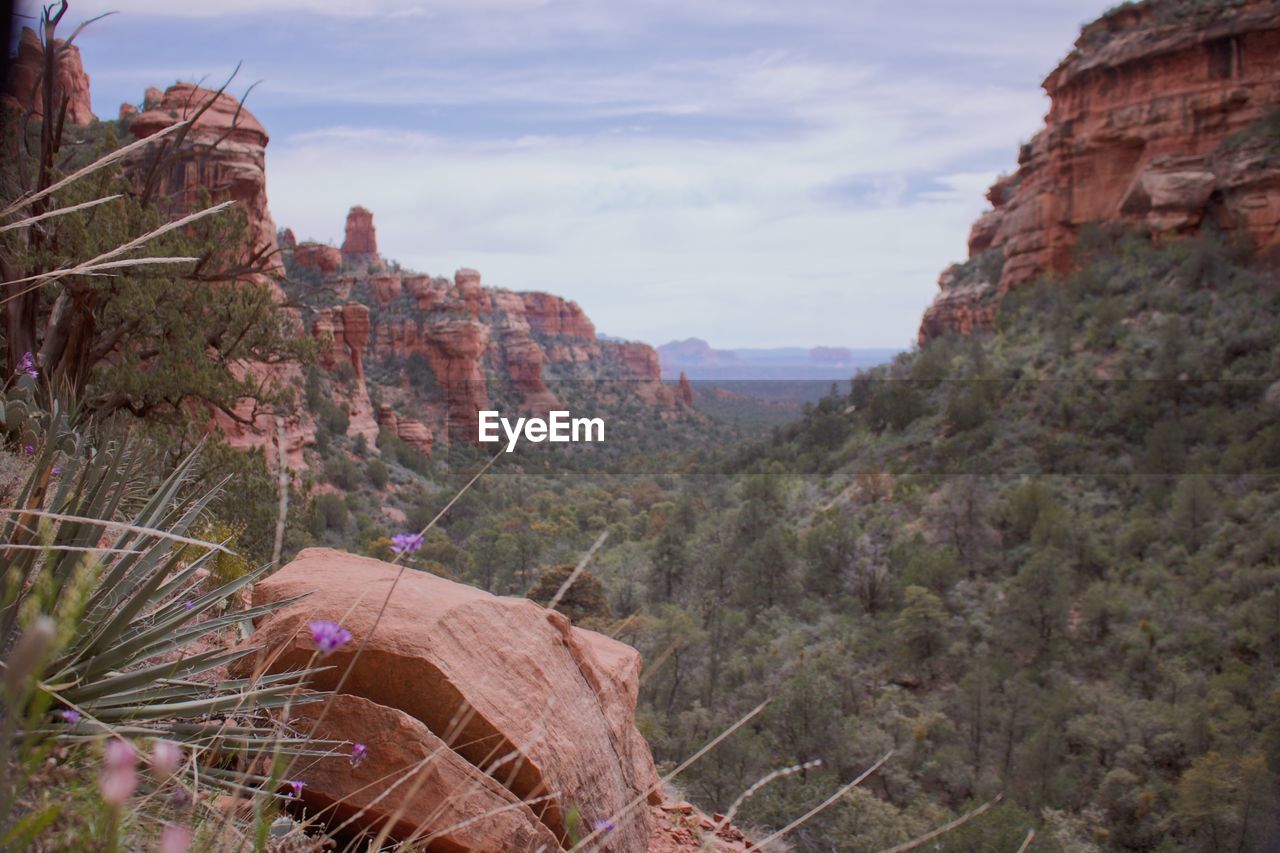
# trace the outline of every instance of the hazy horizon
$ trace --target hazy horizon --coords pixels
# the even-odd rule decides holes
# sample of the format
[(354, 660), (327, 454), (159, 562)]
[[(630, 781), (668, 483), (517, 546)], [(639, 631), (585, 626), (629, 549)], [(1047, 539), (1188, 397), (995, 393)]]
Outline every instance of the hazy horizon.
[(217, 85), (243, 60), (229, 91), (239, 97), (258, 80), (246, 104), (269, 131), (268, 178), (272, 217), (301, 238), (340, 243), (347, 208), (360, 203), (374, 211), (381, 253), (414, 269), (446, 276), (459, 266), (477, 267), (488, 285), (555, 293), (579, 301), (601, 332), (654, 344), (698, 336), (720, 349), (819, 346), (908, 347), (944, 266), (964, 258), (969, 224), (987, 205), (983, 195), (992, 178), (1014, 167), (1019, 143), (1038, 130), (1048, 105), (1039, 82), (1069, 50), (1081, 25), (1111, 3), (920, 3), (907, 10), (889, 3), (636, 3), (607, 5), (511, 0), (424, 5), (400, 1), (373, 7), (322, 0), (285, 0), (262, 12), (258, 4), (235, 0), (212, 9), (144, 0), (72, 3), (69, 24), (116, 9), (79, 36), (97, 115), (113, 119), (121, 102), (138, 103), (145, 88), (194, 79)]

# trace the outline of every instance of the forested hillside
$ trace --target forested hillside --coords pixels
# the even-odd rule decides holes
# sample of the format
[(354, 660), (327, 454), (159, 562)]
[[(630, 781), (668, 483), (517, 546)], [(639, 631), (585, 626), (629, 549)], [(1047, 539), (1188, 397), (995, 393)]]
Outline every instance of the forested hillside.
[(775, 699), (756, 726), (741, 732), (684, 776), (689, 795), (723, 810), (750, 782), (773, 769), (821, 757), (824, 767), (772, 783), (742, 809), (753, 822), (775, 825), (824, 797), (892, 747), (896, 756), (867, 783), (798, 832), (802, 849), (875, 850), (907, 839), (1003, 792), (1004, 802), (942, 840), (946, 850), (1014, 850), (1034, 826), (1038, 849), (1269, 849), (1278, 833), (1276, 772), (1280, 769), (1280, 527), (1280, 384), (1280, 298), (1274, 270), (1210, 234), (1154, 249), (1146, 237), (1091, 230), (1081, 244), (1083, 267), (1064, 281), (1046, 279), (1007, 296), (991, 336), (938, 339), (856, 379), (851, 395), (826, 398), (801, 422), (738, 454), (728, 477), (679, 482), (652, 532), (614, 565), (613, 590), (642, 586), (646, 629), (622, 635), (640, 643), (650, 661), (666, 660), (645, 687), (649, 735), (661, 760), (682, 757), (765, 698)]

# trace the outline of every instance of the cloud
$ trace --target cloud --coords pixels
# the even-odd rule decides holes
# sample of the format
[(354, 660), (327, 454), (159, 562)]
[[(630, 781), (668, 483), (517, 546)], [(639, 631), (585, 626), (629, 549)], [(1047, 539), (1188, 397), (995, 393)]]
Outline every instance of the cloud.
[(1068, 49), (1081, 19), (1110, 0), (1039, 0), (918, 1), (909, 8), (886, 0), (617, 0), (388, 0), (376, 4), (331, 0), (223, 0), (218, 4), (139, 0), (81, 0), (74, 14), (86, 17), (111, 7), (123, 12), (96, 25), (79, 40), (94, 83), (95, 105), (138, 100), (144, 86), (203, 76), (221, 81), (238, 59), (245, 65), (233, 91), (262, 78), (248, 105), (273, 135), (268, 154), (271, 206), (278, 222), (304, 235), (338, 242), (346, 208), (358, 202), (374, 209), (381, 249), (406, 264), (438, 274), (476, 265), (493, 285), (558, 292), (580, 301), (603, 331), (655, 342), (697, 334), (722, 347), (800, 344), (901, 345), (910, 340), (942, 267), (963, 257), (969, 223), (987, 205), (982, 193), (999, 170), (1013, 168), (1017, 145), (1038, 129), (1046, 104), (1038, 82)]

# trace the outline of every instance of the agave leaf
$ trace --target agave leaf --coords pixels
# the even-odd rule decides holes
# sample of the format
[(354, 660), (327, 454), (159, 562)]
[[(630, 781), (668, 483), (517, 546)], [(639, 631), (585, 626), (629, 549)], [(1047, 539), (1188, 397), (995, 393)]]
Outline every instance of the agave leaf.
[(89, 684), (60, 691), (67, 700), (78, 705), (103, 697), (128, 691), (139, 685), (147, 685), (161, 678), (188, 677), (230, 663), (248, 654), (253, 650), (244, 650), (225, 652), (215, 650), (175, 661), (115, 675)]
[(168, 717), (187, 717), (209, 715), (251, 707), (262, 709), (267, 709), (314, 700), (295, 695), (296, 685), (281, 685), (239, 694), (220, 695), (191, 701), (103, 709), (94, 716), (102, 722), (130, 720), (156, 719)]
[(71, 669), (77, 670), (84, 666), (86, 676), (112, 669), (125, 669), (132, 661), (145, 659), (170, 652), (201, 636), (236, 624), (240, 619), (266, 615), (303, 597), (299, 597), (221, 616), (178, 631), (173, 629), (187, 619), (168, 620), (173, 624), (161, 624)]

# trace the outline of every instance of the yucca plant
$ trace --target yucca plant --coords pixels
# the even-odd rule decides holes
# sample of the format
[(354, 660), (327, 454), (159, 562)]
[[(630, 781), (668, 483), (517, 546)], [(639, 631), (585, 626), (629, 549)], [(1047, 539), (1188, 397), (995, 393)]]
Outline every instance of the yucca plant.
[[(257, 649), (206, 642), (292, 602), (225, 611), (220, 605), (262, 576), (268, 565), (221, 584), (207, 566), (228, 546), (190, 537), (193, 526), (207, 523), (210, 505), (224, 483), (210, 486), (192, 482), (199, 448), (162, 479), (151, 476), (149, 447), (137, 440), (104, 441), (101, 449), (68, 429), (57, 411), (43, 420), (47, 426), (41, 444), (18, 447), (34, 464), (14, 506), (0, 509), (0, 643), (5, 669), (0, 748), (7, 780), (0, 801), (1, 846), (8, 848), (53, 817), (29, 814), (12, 824), (16, 790), (50, 744), (153, 739), (179, 747), (193, 790), (210, 785), (247, 793), (273, 793), (280, 780), (248, 772), (281, 764), (281, 756), (325, 755), (333, 745), (308, 741), (281, 731), (266, 712), (324, 696), (299, 690), (314, 668), (247, 679), (216, 679), (215, 673)], [(0, 409), (30, 419), (29, 405)], [(10, 417), (1, 414), (0, 432), (11, 432)]]

